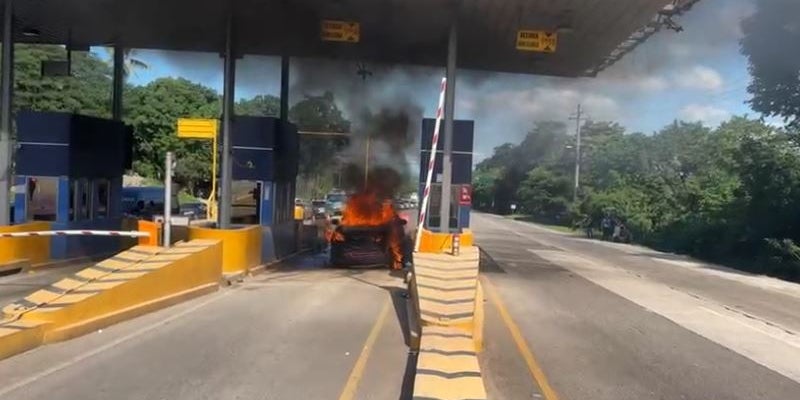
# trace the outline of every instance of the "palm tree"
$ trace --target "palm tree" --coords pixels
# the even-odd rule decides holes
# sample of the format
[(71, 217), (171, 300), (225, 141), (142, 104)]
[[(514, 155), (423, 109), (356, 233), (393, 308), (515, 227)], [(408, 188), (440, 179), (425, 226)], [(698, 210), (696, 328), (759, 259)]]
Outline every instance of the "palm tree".
[[(123, 48), (123, 77), (126, 79), (137, 70), (145, 70), (149, 69), (149, 64), (135, 57), (136, 50), (132, 48)], [(106, 47), (105, 49), (109, 57), (107, 61), (113, 68), (114, 58), (114, 47)]]

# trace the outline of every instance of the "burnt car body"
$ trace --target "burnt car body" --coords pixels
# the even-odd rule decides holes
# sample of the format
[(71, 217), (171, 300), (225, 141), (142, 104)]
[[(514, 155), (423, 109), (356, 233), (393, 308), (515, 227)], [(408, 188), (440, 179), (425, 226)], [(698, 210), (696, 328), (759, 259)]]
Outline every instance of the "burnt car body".
[(396, 238), (401, 254), (400, 266), (408, 265), (412, 253), (410, 238), (405, 233), (405, 221), (397, 217), (392, 221), (383, 225), (369, 226), (344, 226), (340, 225), (336, 227), (334, 237), (330, 244), (330, 265), (335, 267), (352, 268), (387, 267), (391, 268), (396, 267), (395, 258), (391, 248), (391, 239)]

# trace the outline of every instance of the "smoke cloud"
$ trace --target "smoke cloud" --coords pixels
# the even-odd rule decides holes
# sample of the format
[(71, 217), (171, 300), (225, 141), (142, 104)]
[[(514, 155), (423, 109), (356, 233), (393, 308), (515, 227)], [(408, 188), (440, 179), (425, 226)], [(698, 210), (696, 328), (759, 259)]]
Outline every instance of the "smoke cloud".
[(290, 98), (296, 101), (307, 95), (318, 95), (327, 91), (332, 92), (338, 105), (351, 122), (350, 143), (340, 154), (346, 165), (343, 174), (343, 185), (346, 189), (355, 191), (364, 189), (365, 181), (370, 190), (380, 192), (382, 196), (393, 196), (411, 174), (409, 159), (417, 152), (424, 107), (415, 101), (416, 87), (435, 76), (429, 68), (403, 67), (394, 67), (382, 65), (364, 65), (352, 62), (313, 60), (302, 59), (293, 61), (291, 75)]

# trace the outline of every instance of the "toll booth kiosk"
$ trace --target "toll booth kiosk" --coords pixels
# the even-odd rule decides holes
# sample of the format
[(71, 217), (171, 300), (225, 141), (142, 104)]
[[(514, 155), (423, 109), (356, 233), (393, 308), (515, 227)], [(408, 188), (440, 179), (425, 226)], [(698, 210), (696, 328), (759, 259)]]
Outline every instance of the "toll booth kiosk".
[[(51, 112), (20, 111), (17, 115), (17, 134), (15, 196), (14, 201), (14, 222), (49, 221), (53, 230), (118, 230), (122, 228), (121, 202), (122, 177), (125, 170), (131, 167), (132, 130), (121, 122), (67, 113)], [(62, 259), (113, 253), (130, 244), (127, 239), (104, 237), (75, 236), (71, 237), (52, 237), (50, 259)]]
[[(470, 220), (472, 185), (472, 169), (474, 130), (474, 121), (466, 120), (455, 120), (453, 129), (452, 164), (452, 171), (449, 224), (451, 229), (459, 231), (469, 227)], [(426, 228), (432, 231), (439, 231), (441, 218), (441, 201), (443, 162), (443, 154), (445, 135), (440, 133), (432, 181), (427, 219), (424, 223)], [(435, 126), (435, 119), (423, 119), (422, 124), (420, 155), (419, 197), (422, 201), (427, 176), (433, 133)]]
[(258, 224), (262, 226), (262, 261), (268, 262), (297, 251), (297, 225), (293, 217), (296, 179), (298, 171), (299, 141), (296, 125), (270, 117), (236, 116), (233, 120), (232, 141), (233, 163), (232, 220), (233, 224)]

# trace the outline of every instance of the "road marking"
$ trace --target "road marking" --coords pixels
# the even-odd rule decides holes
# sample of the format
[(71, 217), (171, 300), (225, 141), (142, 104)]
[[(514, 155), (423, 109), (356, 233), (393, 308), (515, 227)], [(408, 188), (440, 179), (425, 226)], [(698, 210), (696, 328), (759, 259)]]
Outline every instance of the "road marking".
[(362, 350), (349, 376), (348, 380), (341, 393), (338, 400), (350, 400), (354, 398), (360, 381), (363, 376), (365, 367), (378, 336), (390, 311), (390, 300), (387, 298), (365, 342)]
[(170, 323), (198, 310), (238, 290), (236, 289), (231, 289), (221, 292), (217, 295), (210, 298), (183, 311), (133, 332), (88, 352), (81, 354), (27, 378), (10, 385), (3, 387), (0, 391), (0, 397), (12, 392), (22, 387), (26, 386), (52, 374), (60, 371), (112, 348), (116, 347), (123, 343), (149, 332), (157, 328)]
[[(721, 313), (707, 307), (703, 306), (699, 306), (699, 308), (705, 311), (732, 321), (740, 325), (780, 341), (793, 347), (800, 349), (800, 344), (790, 341), (773, 333), (759, 328), (745, 323), (735, 317)], [(780, 328), (775, 329), (780, 329), (788, 334), (795, 335), (784, 329)], [(754, 320), (756, 321), (763, 322), (759, 320)]]
[(559, 397), (550, 384), (544, 372), (524, 338), (518, 326), (514, 321), (495, 288), (487, 276), (482, 276), (483, 285), (489, 298), (499, 313), (504, 323), (508, 329), (521, 355), (524, 359), (535, 382), (539, 387), (543, 395), (546, 400), (559, 400)]

